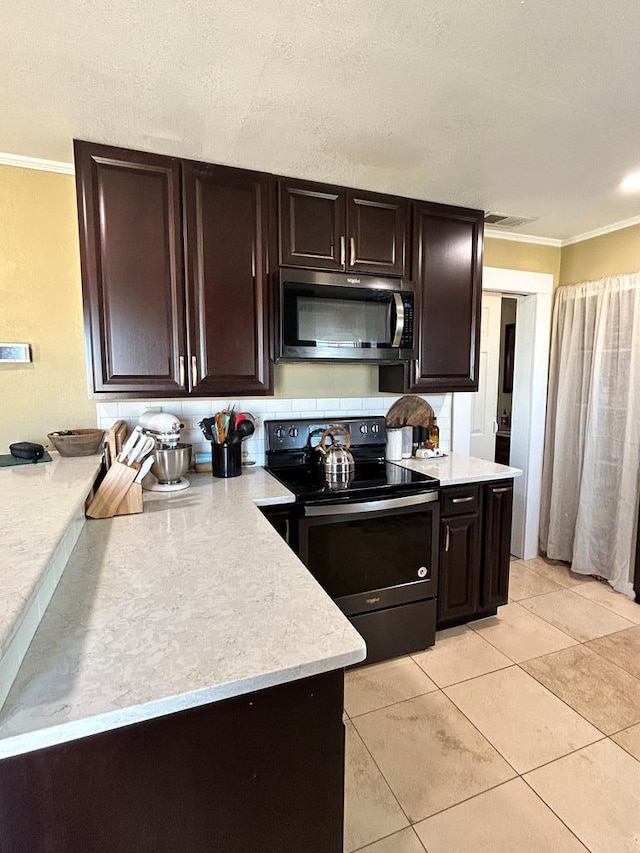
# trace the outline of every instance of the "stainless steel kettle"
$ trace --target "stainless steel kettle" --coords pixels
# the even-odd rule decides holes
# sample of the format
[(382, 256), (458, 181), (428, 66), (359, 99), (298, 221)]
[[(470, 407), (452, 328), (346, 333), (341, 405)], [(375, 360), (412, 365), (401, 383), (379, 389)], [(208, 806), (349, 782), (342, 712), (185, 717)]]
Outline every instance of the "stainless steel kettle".
[[(322, 437), (316, 449), (324, 455), (323, 466), (325, 480), (328, 484), (341, 483), (348, 483), (353, 477), (355, 469), (355, 463), (354, 458), (349, 449), (351, 444), (351, 437), (349, 432), (343, 425), (332, 425), (322, 433)], [(340, 439), (336, 439), (336, 433), (341, 433), (345, 436), (346, 446), (341, 445)], [(331, 444), (327, 448), (326, 441), (331, 436)]]

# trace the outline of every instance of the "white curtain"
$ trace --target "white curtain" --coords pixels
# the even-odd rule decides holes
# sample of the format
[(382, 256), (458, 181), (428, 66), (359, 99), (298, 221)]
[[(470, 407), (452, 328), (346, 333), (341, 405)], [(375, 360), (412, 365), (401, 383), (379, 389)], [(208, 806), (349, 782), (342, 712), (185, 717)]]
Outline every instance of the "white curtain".
[(551, 558), (571, 562), (574, 572), (600, 575), (619, 591), (631, 595), (635, 539), (640, 487), (640, 273), (558, 288), (554, 306), (544, 459), (540, 538), (541, 549)]

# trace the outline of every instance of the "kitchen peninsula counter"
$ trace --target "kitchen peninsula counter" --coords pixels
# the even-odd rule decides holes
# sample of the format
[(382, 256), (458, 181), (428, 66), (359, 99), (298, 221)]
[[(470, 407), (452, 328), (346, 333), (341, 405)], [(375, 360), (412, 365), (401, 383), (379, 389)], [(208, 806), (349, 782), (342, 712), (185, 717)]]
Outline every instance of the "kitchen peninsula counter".
[(261, 468), (228, 480), (214, 479), (209, 475), (190, 475), (191, 488), (170, 496), (145, 494), (145, 513), (87, 522), (0, 715), (0, 759), (341, 668), (365, 659), (364, 641), (255, 506), (293, 502), (293, 495)]

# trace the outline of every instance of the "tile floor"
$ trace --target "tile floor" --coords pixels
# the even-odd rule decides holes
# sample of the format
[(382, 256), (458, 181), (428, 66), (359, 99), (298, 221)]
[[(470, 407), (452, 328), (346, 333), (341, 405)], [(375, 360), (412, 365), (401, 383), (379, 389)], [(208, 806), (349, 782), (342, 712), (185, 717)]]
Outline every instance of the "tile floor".
[(433, 649), (349, 672), (345, 682), (346, 766), (345, 853), (545, 853), (610, 853), (640, 851), (640, 606), (595, 580), (571, 574), (564, 565), (541, 559), (511, 562), (510, 603), (500, 609), (497, 616), (439, 633)]

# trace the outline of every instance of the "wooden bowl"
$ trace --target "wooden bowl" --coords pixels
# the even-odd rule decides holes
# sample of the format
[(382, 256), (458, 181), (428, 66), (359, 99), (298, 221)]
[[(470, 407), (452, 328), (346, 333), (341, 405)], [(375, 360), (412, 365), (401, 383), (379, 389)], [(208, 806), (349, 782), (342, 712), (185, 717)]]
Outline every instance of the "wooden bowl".
[(53, 433), (48, 434), (48, 438), (51, 443), (60, 454), (65, 457), (74, 457), (87, 456), (97, 454), (100, 450), (103, 442), (104, 434), (104, 430), (96, 429), (79, 429), (70, 431), (71, 434), (64, 435)]

